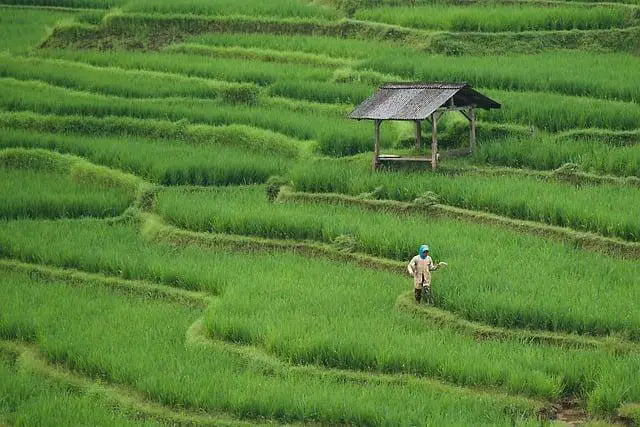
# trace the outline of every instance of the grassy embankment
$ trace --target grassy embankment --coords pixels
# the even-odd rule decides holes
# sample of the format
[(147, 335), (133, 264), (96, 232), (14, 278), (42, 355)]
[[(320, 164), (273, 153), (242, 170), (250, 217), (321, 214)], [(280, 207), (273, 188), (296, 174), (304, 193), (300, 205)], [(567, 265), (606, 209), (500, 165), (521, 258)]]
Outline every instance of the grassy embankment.
[[(447, 219), (428, 217), (430, 234), (416, 238), (406, 224), (423, 225), (423, 214), (375, 213), (378, 205), (364, 201), (356, 207), (332, 206), (333, 195), (289, 197), (289, 204), (267, 205), (261, 189), (189, 190), (180, 187), (160, 192), (157, 210), (173, 223), (194, 231), (177, 229), (130, 208), (121, 220), (2, 221), (2, 249), (5, 257), (120, 276), (159, 282), (179, 288), (204, 290), (216, 296), (204, 313), (181, 297), (176, 301), (152, 284), (135, 294), (76, 283), (74, 287), (34, 274), (13, 273), (3, 276), (7, 310), (0, 310), (5, 338), (31, 340), (30, 347), (9, 354), (41, 354), (50, 362), (59, 362), (93, 386), (98, 379), (136, 393), (134, 408), (148, 399), (161, 406), (152, 411), (133, 410), (157, 420), (179, 421), (168, 407), (182, 406), (223, 418), (188, 418), (190, 423), (227, 422), (416, 423), (428, 410), (432, 424), (488, 424), (535, 423), (542, 402), (480, 393), (478, 388), (545, 399), (576, 397), (592, 416), (610, 416), (617, 412), (633, 417), (640, 399), (636, 344), (637, 320), (627, 308), (637, 262), (611, 254), (602, 256), (561, 243)], [(114, 167), (162, 184), (220, 185), (262, 182), (279, 174), (303, 190), (411, 200), (435, 189), (440, 202), (615, 236), (620, 247), (637, 241), (634, 180), (549, 171), (570, 160), (587, 171), (638, 176), (636, 146), (638, 121), (632, 56), (622, 52), (637, 52), (637, 28), (609, 29), (608, 17), (625, 15), (632, 7), (589, 8), (574, 4), (539, 10), (550, 16), (565, 12), (578, 19), (562, 26), (600, 26), (597, 30), (526, 31), (525, 14), (510, 22), (514, 31), (497, 33), (434, 32), (342, 19), (342, 13), (293, 1), (275, 5), (251, 0), (215, 4), (192, 0), (162, 6), (138, 0), (119, 4), (125, 12), (81, 12), (76, 23), (59, 27), (45, 45), (71, 49), (39, 51), (35, 57), (3, 55), (2, 147), (36, 147), (81, 155), (93, 163)], [(370, 150), (372, 129), (342, 120), (345, 113), (384, 80), (394, 79), (467, 80), (510, 108), (480, 117), (481, 148), (474, 163), (450, 160), (449, 175), (369, 174), (365, 157), (309, 163), (314, 154), (347, 155)], [(425, 238), (458, 268), (436, 272), (438, 305), (451, 312), (417, 308), (408, 300), (407, 279), (394, 274)], [(31, 407), (14, 405), (0, 419), (42, 419), (56, 392)], [(406, 148), (410, 128), (395, 124), (384, 129), (384, 148)], [(17, 180), (35, 183), (50, 176), (6, 169), (7, 197), (14, 197)], [(137, 188), (124, 198), (132, 207), (153, 207), (152, 195)], [(456, 119), (446, 119), (441, 127), (445, 146), (464, 133)], [(605, 301), (604, 312), (588, 310), (605, 283), (617, 297)], [(240, 275), (247, 253), (255, 254), (264, 270)], [(487, 250), (500, 256), (472, 266), (462, 256)], [(544, 172), (487, 169), (487, 163), (534, 167)], [(99, 201), (60, 198), (55, 202), (65, 210), (84, 201), (91, 210)], [(544, 261), (537, 271), (522, 259), (522, 246)], [(409, 395), (426, 397), (424, 405), (405, 411)], [(516, 329), (523, 327), (585, 333), (577, 335)], [(85, 1), (73, 6), (106, 7), (115, 3)], [(287, 240), (204, 233), (211, 230)], [(29, 190), (30, 207), (46, 195)], [(73, 187), (44, 186), (62, 196)], [(464, 317), (514, 329), (471, 324)], [(341, 263), (305, 257), (304, 253), (324, 255)], [(473, 52), (476, 56), (449, 57), (433, 54)], [(76, 47), (99, 47), (102, 52), (73, 52)], [(583, 49), (578, 52), (549, 52), (557, 47)], [(487, 295), (491, 305), (477, 304), (478, 294)], [(354, 250), (397, 259), (373, 259)], [(394, 223), (393, 233), (372, 233)], [(558, 179), (577, 179), (577, 190)], [(12, 201), (10, 219), (22, 208)], [(14, 377), (11, 355), (6, 378)], [(502, 55), (506, 48), (527, 55)], [(424, 376), (463, 386), (443, 385)], [(388, 283), (372, 292), (371, 283)], [(136, 219), (145, 221), (142, 236)], [(112, 47), (136, 50), (115, 53)], [(115, 407), (131, 408), (120, 399)], [(224, 16), (241, 10), (246, 16)]]

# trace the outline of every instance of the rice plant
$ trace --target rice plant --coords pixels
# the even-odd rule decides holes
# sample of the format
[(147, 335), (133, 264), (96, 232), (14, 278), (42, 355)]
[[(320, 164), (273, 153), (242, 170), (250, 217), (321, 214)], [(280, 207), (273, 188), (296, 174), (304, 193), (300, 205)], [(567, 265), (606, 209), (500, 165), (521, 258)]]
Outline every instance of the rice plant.
[(218, 58), (226, 58), (247, 59), (267, 62), (271, 62), (289, 64), (296, 64), (315, 65), (319, 67), (347, 67), (353, 64), (351, 60), (340, 58), (335, 58), (313, 54), (298, 52), (283, 52), (279, 50), (236, 47), (227, 47), (209, 46), (200, 44), (184, 43), (169, 46), (162, 51), (167, 52), (189, 54), (194, 54)]
[(28, 170), (14, 170), (0, 167), (0, 198), (3, 202), (0, 208), (0, 218), (12, 218), (27, 217), (34, 218), (45, 217), (116, 216), (123, 212), (133, 201), (133, 195), (122, 194), (121, 189), (101, 189), (97, 191), (92, 186), (76, 182), (57, 173), (51, 173)]
[[(25, 274), (3, 274), (0, 279), (3, 292), (1, 325), (5, 327), (29, 319), (29, 323), (39, 330), (38, 346), (50, 362), (69, 367), (92, 380), (129, 386), (143, 395), (145, 400), (213, 415), (226, 415), (229, 420), (279, 423), (312, 422), (323, 424), (349, 423), (373, 425), (386, 424), (468, 424), (493, 425), (534, 424), (541, 405), (533, 400), (475, 391), (417, 379), (400, 379), (396, 381), (365, 374), (329, 373), (313, 368), (296, 369), (284, 362), (271, 362), (253, 358), (250, 351), (236, 352), (222, 346), (185, 345), (185, 331), (201, 314), (200, 310), (174, 304), (158, 299), (117, 294), (89, 283), (78, 287), (56, 280), (48, 282), (32, 280)], [(25, 416), (37, 417), (37, 412), (24, 407)], [(413, 402), (410, 408), (405, 408), (407, 400)], [(97, 419), (103, 409), (90, 419)]]
[(235, 15), (268, 16), (283, 18), (298, 17), (331, 19), (339, 17), (338, 13), (330, 8), (313, 5), (301, 0), (280, 0), (269, 2), (257, 0), (219, 0), (214, 3), (204, 0), (179, 0), (168, 3), (148, 0), (129, 0), (123, 9), (128, 12), (159, 13), (188, 13), (210, 15)]
[[(456, 272), (445, 272), (447, 280), (438, 292), (447, 306), (474, 319), (480, 319), (505, 326), (524, 326), (594, 333), (612, 330), (632, 332), (640, 323), (628, 304), (629, 286), (636, 278), (638, 263), (603, 259), (598, 264), (596, 255), (537, 239), (453, 221), (440, 220), (417, 214), (405, 215), (383, 212), (364, 212), (358, 207), (268, 203), (263, 187), (251, 187), (185, 192), (180, 189), (165, 190), (158, 195), (157, 211), (175, 225), (195, 231), (240, 234), (274, 238), (302, 240), (306, 239), (334, 243), (344, 236), (353, 238), (353, 250), (408, 262), (422, 242), (431, 242), (435, 256), (459, 265)], [(604, 285), (599, 273), (603, 268), (600, 264), (605, 264), (608, 285)], [(538, 262), (531, 263), (521, 254), (533, 252)], [(477, 254), (479, 262), (464, 262), (468, 254)], [(603, 292), (609, 293), (606, 302), (599, 300)], [(456, 235), (465, 235), (463, 240), (454, 242)], [(590, 309), (595, 303), (600, 307), (596, 313)]]
[(127, 0), (3, 0), (3, 4), (20, 5), (43, 6), (56, 7), (79, 8), (88, 8), (101, 9), (124, 5)]
[(292, 64), (285, 65), (251, 60), (220, 58), (213, 61), (208, 57), (200, 55), (159, 52), (150, 53), (111, 51), (45, 50), (37, 54), (41, 56), (83, 63), (101, 67), (116, 67), (128, 70), (141, 70), (180, 74), (184, 76), (207, 78), (230, 82), (249, 82), (261, 85), (267, 85), (295, 74), (296, 79), (323, 81), (330, 79), (332, 74), (332, 70), (308, 65)]
[(2, 55), (0, 59), (0, 77), (10, 77), (21, 80), (38, 80), (57, 86), (78, 90), (134, 98), (154, 98), (180, 96), (210, 99), (218, 98), (230, 103), (255, 103), (258, 93), (258, 88), (250, 84), (231, 83), (199, 78), (190, 78), (164, 73), (120, 69), (111, 67), (97, 67), (69, 61), (51, 60), (36, 58), (19, 58)]
[(478, 162), (512, 167), (549, 170), (558, 168), (567, 163), (577, 164), (582, 170), (595, 173), (622, 176), (640, 176), (640, 146), (612, 146), (597, 140), (586, 141), (569, 139), (561, 140), (548, 136), (534, 139), (513, 138), (496, 142), (487, 142), (480, 145), (475, 157)]
[(42, 375), (37, 372), (31, 372), (23, 366), (11, 362), (0, 356), (0, 394), (4, 397), (0, 403), (0, 419), (11, 425), (38, 425), (43, 426), (52, 425), (84, 425), (88, 423), (95, 426), (156, 426), (161, 424), (153, 420), (136, 420), (128, 417), (117, 408), (108, 408), (105, 402), (97, 402), (95, 397), (66, 387), (53, 379), (43, 379)]
[[(220, 295), (206, 312), (206, 326), (215, 338), (251, 345), (290, 363), (337, 367), (354, 371), (397, 373), (431, 376), (465, 386), (496, 387), (501, 390), (553, 399), (564, 393), (589, 392), (603, 382), (609, 369), (637, 373), (638, 361), (634, 354), (614, 355), (605, 350), (571, 349), (516, 342), (479, 341), (445, 328), (427, 326), (412, 314), (392, 310), (397, 296), (409, 287), (409, 278), (295, 254), (261, 251), (248, 254), (206, 250), (193, 246), (178, 247), (144, 241), (132, 226), (86, 221), (15, 221), (3, 223), (0, 232), (4, 256), (115, 274), (122, 277), (144, 278), (190, 289), (200, 289)], [(427, 389), (422, 381), (410, 380), (397, 387), (374, 377), (367, 384), (364, 401), (356, 398), (364, 393), (362, 380), (354, 382), (308, 369), (284, 372), (260, 361), (257, 369), (247, 369), (247, 361), (218, 351), (213, 358), (211, 349), (184, 345), (185, 331), (201, 314), (197, 309), (172, 306), (143, 296), (138, 298), (109, 295), (109, 291), (61, 284), (54, 286), (34, 280), (28, 285), (14, 275), (3, 275), (2, 325), (7, 327), (28, 319), (38, 331), (38, 343), (51, 361), (67, 364), (88, 376), (131, 385), (151, 397), (171, 406), (179, 401), (184, 406), (209, 410), (222, 409), (237, 415), (250, 413), (285, 420), (307, 419), (328, 422), (338, 419), (332, 409), (338, 402), (353, 401), (358, 410), (345, 414), (356, 422), (366, 419), (377, 425), (387, 419), (402, 420), (425, 416), (422, 404), (414, 406), (415, 414), (399, 403), (411, 396), (422, 396)], [(615, 399), (620, 390), (631, 390), (626, 398), (639, 398), (629, 386), (637, 380), (632, 373), (607, 393)], [(430, 396), (426, 401), (448, 409), (449, 405)], [(248, 255), (260, 268), (246, 268)], [(303, 406), (302, 414), (291, 408)]]
[[(9, 52), (18, 53), (29, 50), (35, 47), (47, 37), (48, 33), (52, 27), (59, 23), (72, 21), (75, 13), (67, 11), (48, 11), (33, 9), (24, 9), (8, 7), (0, 5), (0, 28), (2, 28), (2, 37), (0, 40), (0, 52), (9, 51)], [(9, 3), (7, 0), (2, 3)]]
[(414, 174), (403, 172), (371, 173), (365, 164), (351, 164), (327, 160), (301, 165), (292, 169), (291, 177), (297, 190), (312, 192), (336, 192), (355, 196), (370, 192), (379, 187), (376, 197), (412, 201), (428, 190), (437, 193), (442, 203), (474, 210), (486, 211), (515, 218), (535, 221), (635, 241), (639, 241), (640, 229), (636, 200), (638, 196), (638, 188), (612, 185), (587, 185), (577, 188), (572, 184), (541, 180), (535, 177), (492, 176), (449, 176), (437, 174)]
[(557, 51), (534, 54), (482, 55), (449, 56), (420, 53), (410, 49), (397, 48), (393, 55), (371, 55), (358, 67), (364, 69), (373, 69), (385, 73), (395, 74), (407, 79), (430, 81), (468, 81), (472, 86), (517, 91), (536, 91), (553, 92), (571, 95), (627, 101), (638, 101), (640, 97), (640, 89), (633, 82), (639, 78), (640, 62), (636, 55), (617, 53), (594, 53), (572, 50)]
[[(291, 111), (274, 111), (268, 102), (264, 105), (246, 106), (231, 106), (222, 102), (188, 98), (146, 99), (136, 99), (75, 92), (39, 83), (18, 81), (11, 79), (0, 79), (0, 107), (10, 111), (21, 111), (28, 110), (43, 114), (109, 116), (127, 116), (142, 119), (186, 120), (192, 123), (215, 125), (243, 124), (274, 131), (298, 139), (310, 139), (319, 141), (321, 151), (326, 154), (341, 155), (352, 154), (370, 149), (372, 132), (369, 124), (345, 120), (337, 128), (335, 114), (308, 114)], [(387, 132), (382, 139), (383, 146), (389, 146), (395, 136)]]
[(302, 99), (319, 102), (328, 103), (344, 103), (352, 105), (357, 105), (363, 100), (370, 96), (373, 90), (370, 84), (359, 84), (349, 83), (345, 84), (316, 82), (307, 82), (292, 80), (284, 80), (275, 83), (268, 88), (268, 94), (275, 96), (280, 96), (297, 99)]
[[(271, 176), (285, 173), (291, 161), (268, 154), (247, 152), (246, 147), (235, 147), (208, 145), (195, 146), (176, 140), (160, 141), (152, 139), (125, 137), (62, 136), (21, 131), (4, 130), (0, 136), (0, 147), (44, 148), (64, 153), (69, 153), (84, 157), (93, 162), (135, 174), (155, 183), (166, 185), (221, 185), (263, 183)], [(78, 193), (76, 198), (83, 200)]]
[(636, 129), (640, 119), (640, 106), (636, 103), (596, 99), (587, 97), (567, 96), (552, 93), (534, 92), (512, 92), (496, 90), (479, 90), (493, 99), (498, 100), (504, 106), (500, 109), (479, 112), (478, 116), (485, 120), (536, 126), (542, 129), (552, 132), (581, 128), (599, 128), (617, 130), (631, 130)]
[(42, 115), (23, 111), (21, 112), (0, 112), (0, 126), (6, 130), (13, 129), (19, 132), (20, 130), (61, 135), (77, 135), (109, 137), (125, 137), (130, 136), (161, 140), (181, 141), (192, 146), (215, 147), (221, 146), (245, 150), (258, 154), (269, 154), (288, 159), (296, 158), (305, 147), (305, 142), (296, 140), (274, 132), (242, 125), (217, 126), (197, 125), (191, 124), (184, 120), (172, 121), (109, 116), (102, 118), (92, 116), (70, 115)]
[(274, 50), (285, 52), (300, 52), (337, 58), (346, 58), (356, 60), (362, 60), (372, 57), (387, 56), (393, 53), (403, 52), (411, 50), (398, 45), (384, 42), (324, 36), (261, 34), (224, 33), (208, 33), (189, 37), (186, 42), (212, 46), (254, 48)]
[(440, 5), (435, 4), (409, 7), (382, 7), (367, 9), (359, 9), (353, 16), (357, 19), (380, 22), (414, 28), (456, 31), (493, 32), (510, 31), (563, 30), (579, 29), (583, 30), (624, 27), (634, 25), (636, 20), (631, 9), (627, 8), (574, 6), (570, 4), (539, 7), (528, 5), (497, 5), (493, 4), (468, 6)]
[(3, 202), (0, 208), (0, 218), (42, 218), (93, 216), (101, 217), (116, 216), (122, 213), (135, 199), (138, 190), (134, 180), (121, 174), (111, 172), (71, 157), (67, 158), (53, 153), (48, 153), (41, 150), (0, 150), (0, 198)]

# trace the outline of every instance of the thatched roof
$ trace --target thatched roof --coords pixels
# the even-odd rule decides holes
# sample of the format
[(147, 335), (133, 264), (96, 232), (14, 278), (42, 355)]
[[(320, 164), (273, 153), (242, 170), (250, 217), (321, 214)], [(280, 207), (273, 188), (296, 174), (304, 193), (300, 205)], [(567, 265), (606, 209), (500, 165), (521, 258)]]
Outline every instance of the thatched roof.
[(380, 86), (379, 90), (363, 102), (350, 114), (348, 118), (357, 119), (384, 120), (424, 120), (441, 107), (474, 107), (486, 109), (500, 108), (500, 104), (494, 101), (471, 88), (467, 83), (390, 83)]

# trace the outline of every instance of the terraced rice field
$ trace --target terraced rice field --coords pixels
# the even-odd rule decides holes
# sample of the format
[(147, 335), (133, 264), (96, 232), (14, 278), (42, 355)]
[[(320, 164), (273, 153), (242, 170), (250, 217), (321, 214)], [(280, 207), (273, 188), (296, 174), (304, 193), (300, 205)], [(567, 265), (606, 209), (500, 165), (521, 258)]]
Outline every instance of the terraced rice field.
[[(121, 0), (0, 0), (0, 333), (0, 426), (9, 425), (479, 425), (637, 425), (640, 421), (640, 147), (640, 5), (636, 2), (475, 2), (388, 0), (173, 1)], [(345, 118), (382, 83), (392, 81), (464, 81), (503, 105), (500, 110), (478, 111), (478, 147), (472, 155), (457, 158), (451, 154), (470, 143), (466, 118), (449, 112), (437, 123), (442, 156), (439, 169), (389, 168), (371, 173), (374, 125)], [(433, 258), (450, 265), (433, 273), (433, 305), (415, 303), (406, 264), (423, 242), (431, 245)], [(383, 122), (382, 153), (429, 155), (430, 146), (415, 149), (411, 122)], [(422, 138), (430, 139), (431, 127), (425, 122)]]

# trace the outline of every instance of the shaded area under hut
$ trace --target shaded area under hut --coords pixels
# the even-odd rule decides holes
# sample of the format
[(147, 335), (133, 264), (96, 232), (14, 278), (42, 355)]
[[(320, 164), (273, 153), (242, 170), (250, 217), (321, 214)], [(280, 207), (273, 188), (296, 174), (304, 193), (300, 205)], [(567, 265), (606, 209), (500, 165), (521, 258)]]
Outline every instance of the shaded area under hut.
[[(361, 103), (348, 117), (357, 120), (373, 120), (375, 127), (375, 141), (372, 167), (374, 171), (384, 162), (430, 162), (433, 170), (437, 168), (438, 156), (437, 122), (442, 115), (449, 111), (458, 111), (470, 121), (470, 143), (469, 152), (474, 152), (476, 144), (476, 125), (475, 108), (489, 109), (500, 108), (500, 104), (472, 89), (470, 85), (464, 82), (452, 83), (435, 82), (433, 83), (388, 83), (379, 87), (378, 91)], [(383, 120), (415, 121), (415, 128), (416, 149), (420, 149), (421, 141), (421, 126), (423, 120), (431, 122), (432, 130), (431, 157), (405, 157), (394, 155), (380, 155), (380, 125)]]

